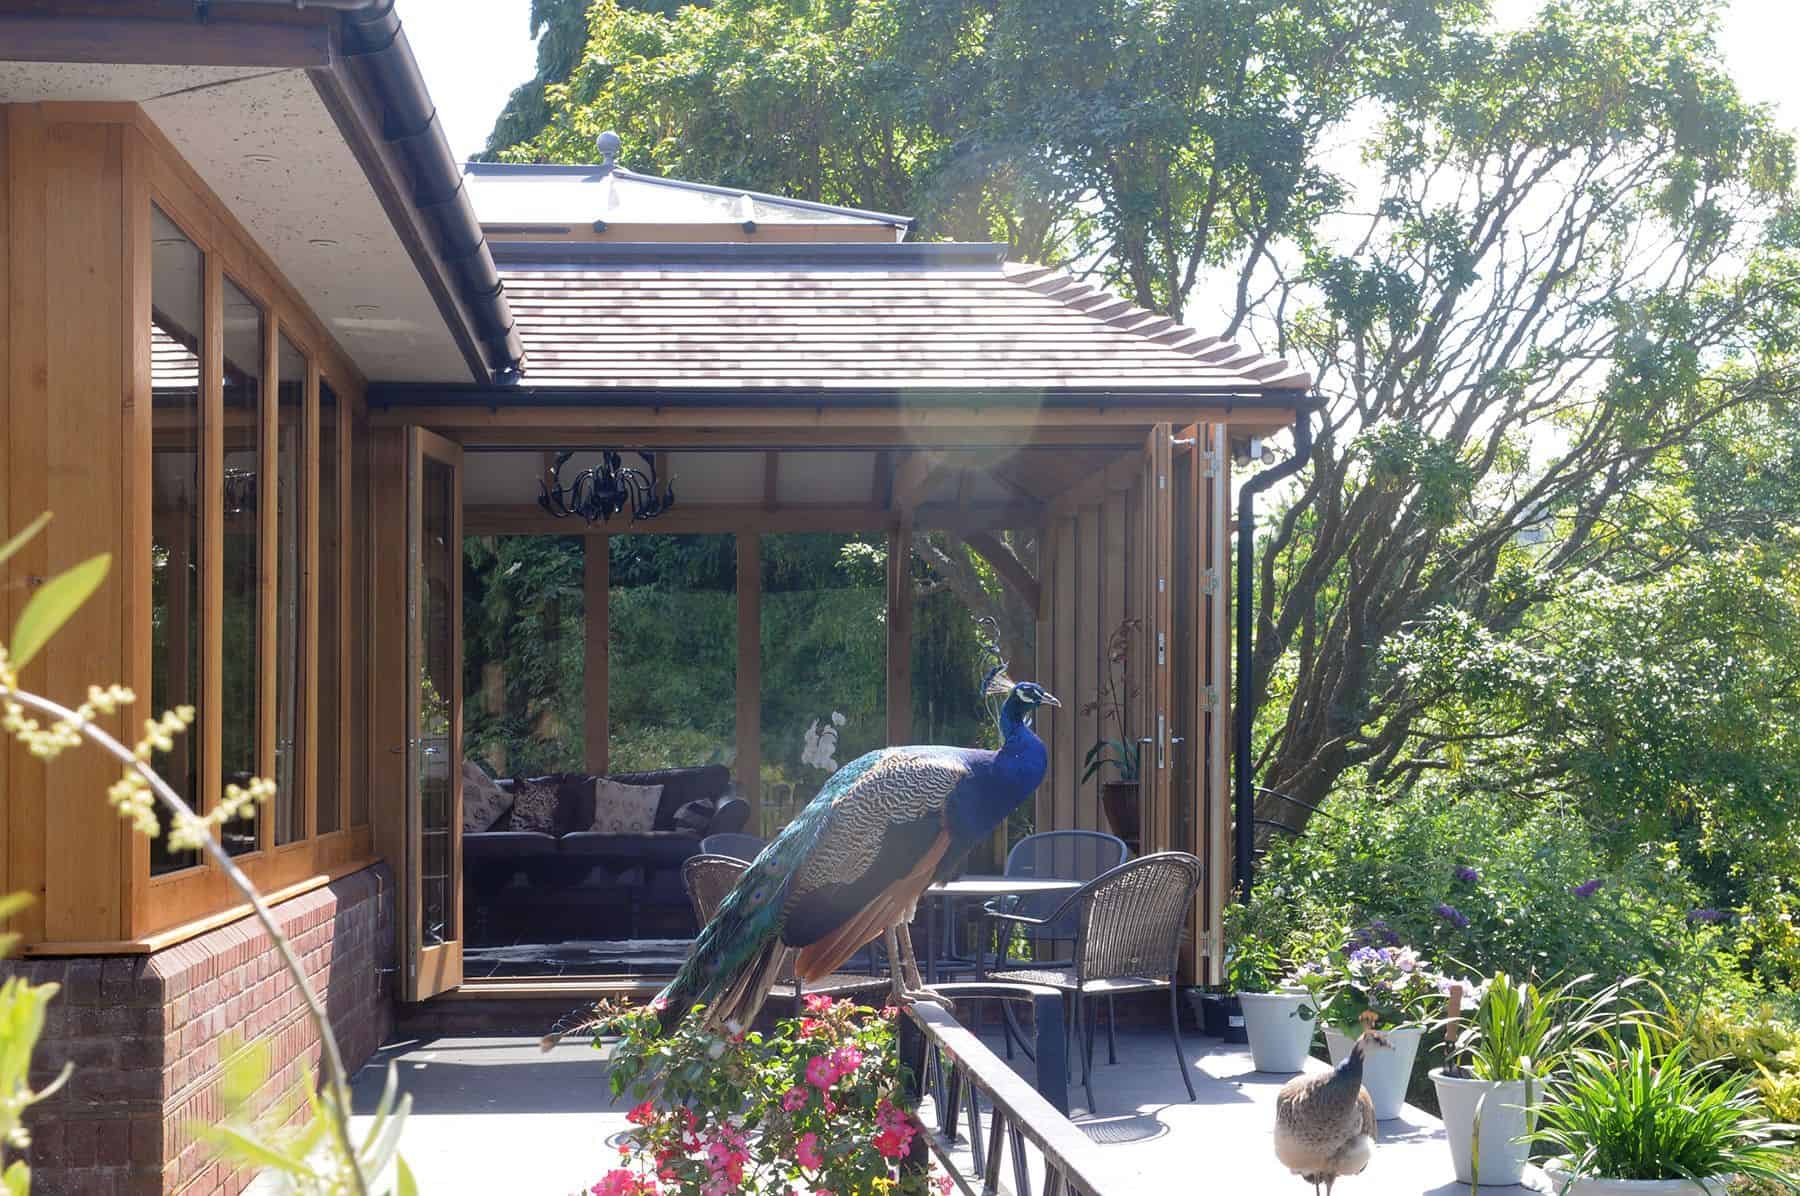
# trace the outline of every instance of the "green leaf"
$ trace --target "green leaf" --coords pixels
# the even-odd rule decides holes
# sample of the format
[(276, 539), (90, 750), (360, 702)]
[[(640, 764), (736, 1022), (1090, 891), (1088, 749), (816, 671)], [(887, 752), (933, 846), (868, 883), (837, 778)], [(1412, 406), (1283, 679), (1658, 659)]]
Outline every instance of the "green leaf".
[(43, 513), (8, 541), (4, 546), (0, 546), (0, 564), (9, 559), (20, 549), (37, 535), (52, 520), (52, 513), (47, 511)]
[(396, 1196), (418, 1196), (418, 1187), (414, 1177), (403, 1157), (398, 1157), (396, 1161), (397, 1177)]
[(195, 1127), (196, 1136), (213, 1144), (226, 1159), (240, 1164), (270, 1168), (296, 1176), (310, 1175), (310, 1168), (305, 1160), (292, 1158), (280, 1150), (231, 1127), (199, 1125)]
[(102, 553), (50, 579), (34, 593), (17, 620), (10, 646), (13, 668), (22, 669), (94, 592), (105, 578), (110, 568), (111, 553)]
[(15, 1161), (0, 1177), (0, 1184), (6, 1196), (29, 1196), (30, 1184), (30, 1172), (25, 1163), (21, 1161)]

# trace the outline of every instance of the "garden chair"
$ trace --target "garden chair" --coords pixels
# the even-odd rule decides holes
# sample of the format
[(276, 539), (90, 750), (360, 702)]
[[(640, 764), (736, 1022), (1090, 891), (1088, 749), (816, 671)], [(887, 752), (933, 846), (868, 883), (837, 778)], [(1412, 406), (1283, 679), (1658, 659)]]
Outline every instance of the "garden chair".
[(990, 980), (1042, 984), (1072, 995), (1074, 1025), (1082, 1036), (1083, 1080), (1090, 1112), (1095, 1111), (1092, 1083), (1092, 1051), (1099, 997), (1143, 991), (1167, 990), (1169, 998), (1170, 1033), (1189, 1100), (1196, 1098), (1180, 1033), (1178, 999), (1175, 980), (1184, 926), (1204, 874), (1201, 860), (1187, 853), (1165, 852), (1130, 860), (1086, 884), (1042, 917), (1000, 911), (991, 915), (1000, 922), (1041, 930), (1070, 915), (1075, 923), (1075, 939), (1071, 961), (1062, 967), (1037, 965), (995, 972)]
[[(701, 854), (688, 858), (682, 869), (683, 882), (698, 923), (704, 928), (748, 866), (745, 860), (722, 854)], [(870, 975), (834, 974), (803, 985), (793, 971), (797, 953), (788, 948), (785, 952), (770, 996), (790, 1001), (794, 1015), (801, 1013), (805, 996), (818, 994), (836, 998), (858, 996), (869, 998), (886, 992), (892, 987), (888, 978)]]
[(725, 832), (706, 836), (699, 844), (701, 854), (733, 857), (747, 863), (753, 861), (767, 844), (766, 840), (747, 833), (737, 832)]
[[(1005, 967), (1065, 966), (1067, 949), (1077, 935), (1073, 912), (1045, 927), (1022, 928), (1013, 923), (993, 923), (992, 915), (1002, 912), (1042, 918), (1063, 903), (1068, 894), (1033, 894), (1001, 898), (986, 904), (978, 957), (990, 941), (996, 945), (992, 968), (979, 959), (978, 976)], [(1003, 871), (1007, 877), (1048, 878), (1088, 882), (1129, 859), (1130, 849), (1120, 837), (1098, 831), (1066, 830), (1035, 833), (1022, 838), (1008, 853)], [(1113, 1007), (1109, 1000), (1107, 1013), (1109, 1063), (1117, 1064)], [(1016, 1030), (1009, 1015), (1004, 1027), (1007, 1053), (1010, 1059)], [(1023, 945), (1030, 954), (1019, 959), (1012, 954), (1015, 945)]]

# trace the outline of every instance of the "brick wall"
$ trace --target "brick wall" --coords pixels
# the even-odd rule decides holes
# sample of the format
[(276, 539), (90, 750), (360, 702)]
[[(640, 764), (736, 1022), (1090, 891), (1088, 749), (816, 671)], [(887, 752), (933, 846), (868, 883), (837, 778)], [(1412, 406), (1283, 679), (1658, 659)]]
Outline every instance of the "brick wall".
[[(228, 1034), (270, 1042), (274, 1073), (266, 1085), (269, 1096), (283, 1089), (317, 1061), (318, 1043), (296, 991), (267, 936), (252, 919), (245, 919), (150, 956), (0, 961), (0, 973), (64, 985), (51, 1006), (34, 1064), (34, 1081), (47, 1083), (67, 1061), (76, 1068), (67, 1088), (31, 1112), (33, 1196), (149, 1196), (160, 1193), (194, 1196), (240, 1192), (250, 1180), (208, 1161), (187, 1127), (217, 1119), (221, 1040)], [(388, 869), (380, 864), (283, 903), (273, 911), (326, 1005), (348, 1068), (357, 1067), (381, 1044), (393, 1024), (394, 886)]]

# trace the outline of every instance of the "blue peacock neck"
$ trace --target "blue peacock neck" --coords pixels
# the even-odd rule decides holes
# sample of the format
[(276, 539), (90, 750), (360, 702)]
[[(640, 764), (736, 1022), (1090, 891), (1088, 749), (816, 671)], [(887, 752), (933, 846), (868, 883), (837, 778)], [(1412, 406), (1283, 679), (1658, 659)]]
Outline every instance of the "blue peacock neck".
[(983, 782), (975, 787), (970, 800), (950, 812), (958, 835), (973, 839), (985, 837), (1004, 821), (1014, 808), (1034, 791), (1043, 778), (1047, 763), (1046, 749), (1029, 722), (1034, 707), (1016, 695), (1008, 696), (1000, 715), (1002, 743)]

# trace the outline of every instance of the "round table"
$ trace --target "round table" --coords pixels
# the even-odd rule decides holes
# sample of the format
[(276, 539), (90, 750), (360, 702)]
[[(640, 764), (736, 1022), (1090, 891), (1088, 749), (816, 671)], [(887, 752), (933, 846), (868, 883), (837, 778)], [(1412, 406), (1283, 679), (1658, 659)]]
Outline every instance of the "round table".
[[(923, 894), (927, 900), (936, 900), (943, 910), (947, 931), (953, 927), (953, 910), (958, 902), (970, 900), (989, 900), (1000, 897), (1071, 893), (1082, 887), (1085, 882), (1077, 880), (984, 874), (972, 874), (929, 885)], [(928, 916), (927, 921), (926, 981), (929, 985), (937, 983), (937, 918)]]

